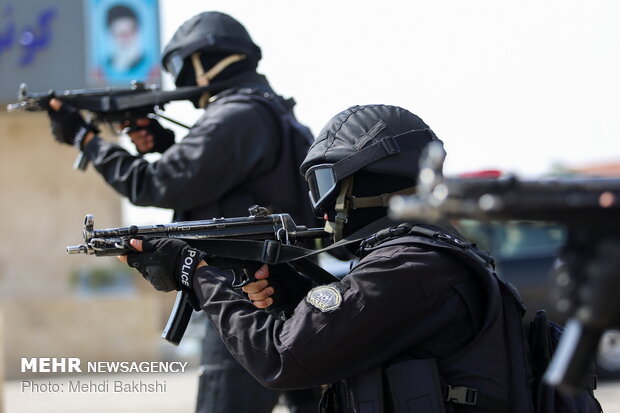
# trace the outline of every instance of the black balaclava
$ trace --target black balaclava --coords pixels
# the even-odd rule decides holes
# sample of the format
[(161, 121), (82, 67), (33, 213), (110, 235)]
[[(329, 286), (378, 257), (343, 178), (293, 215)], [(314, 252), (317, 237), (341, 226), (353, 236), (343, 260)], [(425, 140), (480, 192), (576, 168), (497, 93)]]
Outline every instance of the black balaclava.
[[(214, 94), (229, 87), (227, 81), (238, 76), (243, 73), (255, 73), (258, 61), (244, 59), (227, 67), (212, 80), (210, 84), (212, 85)], [(201, 60), (204, 70), (207, 71), (221, 60), (235, 53), (231, 52), (216, 52), (211, 53), (201, 53)], [(185, 68), (182, 74), (177, 81), (177, 86), (181, 87), (186, 86), (196, 86), (195, 72), (189, 59), (184, 64)]]
[[(386, 193), (391, 193), (414, 186), (416, 182), (410, 178), (395, 176), (389, 176), (371, 173), (364, 171), (359, 171), (354, 175), (353, 184), (352, 195), (358, 197), (363, 197), (380, 195)], [(387, 207), (373, 207), (371, 208), (353, 209), (349, 210), (348, 221), (343, 230), (343, 236), (347, 236), (353, 233), (376, 220), (387, 216)], [(328, 216), (330, 221), (334, 220), (335, 210), (329, 209)]]

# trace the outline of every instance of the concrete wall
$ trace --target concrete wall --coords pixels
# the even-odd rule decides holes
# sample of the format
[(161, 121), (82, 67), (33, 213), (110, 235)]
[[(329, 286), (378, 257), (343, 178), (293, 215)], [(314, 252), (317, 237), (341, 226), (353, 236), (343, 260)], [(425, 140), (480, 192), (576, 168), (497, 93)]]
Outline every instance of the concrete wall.
[[(3, 378), (5, 377), (4, 370), (5, 370), (4, 365), (4, 344), (3, 340), (0, 340), (0, 413), (2, 413), (6, 410), (4, 409), (5, 403), (5, 393), (4, 382)], [(0, 338), (3, 337), (3, 332), (4, 332), (3, 328), (4, 320), (3, 314), (0, 310)]]
[(54, 142), (46, 113), (7, 113), (0, 109), (0, 238), (0, 311), (4, 312), (4, 333), (5, 373), (8, 378), (18, 375), (20, 357), (50, 357), (62, 355), (90, 360), (150, 360), (156, 358), (162, 341), (159, 337), (164, 318), (172, 298), (156, 294), (136, 272), (135, 287), (129, 296), (86, 297), (77, 294), (70, 280), (80, 271), (118, 265), (116, 259), (66, 255), (64, 247), (81, 243), (83, 219), (86, 213), (95, 214), (95, 228), (114, 227), (121, 225), (120, 198), (91, 167), (84, 173), (71, 169), (76, 153), (74, 148)]
[(96, 227), (118, 226), (121, 220), (119, 197), (102, 180), (91, 167), (84, 173), (72, 170), (72, 164), (77, 152), (71, 147), (57, 143), (52, 138), (46, 113), (25, 113), (9, 114), (0, 112), (0, 234), (3, 243), (0, 252), (0, 298), (7, 299), (60, 296), (70, 293), (68, 281), (71, 272), (84, 265), (92, 265), (93, 257), (69, 256), (65, 255), (65, 246), (82, 242), (81, 233), (84, 215), (88, 213), (94, 213)]
[(85, 364), (89, 361), (150, 361), (160, 359), (159, 348), (162, 341), (160, 337), (161, 329), (158, 318), (160, 302), (157, 298), (143, 295), (127, 297), (102, 297), (83, 300), (72, 298), (59, 299), (23, 300), (6, 301), (0, 304), (0, 308), (8, 322), (4, 337), (4, 343), (6, 354), (5, 367), (7, 379), (13, 379), (21, 377), (32, 377), (32, 373), (21, 373), (21, 357), (79, 357)]

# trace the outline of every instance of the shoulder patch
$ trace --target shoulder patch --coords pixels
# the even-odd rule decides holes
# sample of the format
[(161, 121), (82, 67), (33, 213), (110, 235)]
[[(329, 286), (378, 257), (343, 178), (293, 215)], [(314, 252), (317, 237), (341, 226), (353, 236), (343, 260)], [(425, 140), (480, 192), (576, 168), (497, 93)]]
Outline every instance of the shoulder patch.
[(329, 285), (319, 286), (314, 288), (309, 291), (306, 297), (306, 301), (311, 305), (317, 308), (322, 312), (331, 312), (337, 310), (340, 306), (342, 302), (342, 295), (338, 289)]

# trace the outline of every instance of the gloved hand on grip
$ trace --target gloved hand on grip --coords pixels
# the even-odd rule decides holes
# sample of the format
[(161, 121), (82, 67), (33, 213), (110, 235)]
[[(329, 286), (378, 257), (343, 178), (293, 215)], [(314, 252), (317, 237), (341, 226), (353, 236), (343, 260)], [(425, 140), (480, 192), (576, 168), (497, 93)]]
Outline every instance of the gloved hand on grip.
[(165, 292), (182, 289), (193, 293), (193, 278), (195, 270), (200, 266), (206, 265), (203, 259), (207, 254), (191, 247), (184, 241), (172, 238), (154, 238), (144, 237), (140, 239), (136, 238), (130, 240), (130, 245), (137, 251), (124, 257), (118, 257), (123, 261), (140, 272), (146, 280), (150, 282), (156, 290)]
[(84, 120), (78, 109), (68, 104), (64, 104), (56, 99), (51, 99), (48, 114), (50, 119), (52, 132), (55, 139), (59, 142), (75, 146), (79, 149), (81, 149), (83, 139), (90, 132), (99, 133), (98, 129)]
[(175, 143), (175, 135), (172, 130), (164, 128), (156, 119), (145, 117), (126, 121), (122, 125), (125, 127), (124, 132), (129, 136), (136, 147), (137, 151), (142, 154), (151, 153), (162, 153)]
[(292, 313), (295, 308), (306, 295), (308, 291), (315, 286), (312, 280), (285, 264), (273, 266), (269, 266), (266, 264), (257, 270), (254, 276), (257, 281), (249, 283), (242, 287), (242, 290), (257, 308), (278, 311), (282, 311), (287, 314)]

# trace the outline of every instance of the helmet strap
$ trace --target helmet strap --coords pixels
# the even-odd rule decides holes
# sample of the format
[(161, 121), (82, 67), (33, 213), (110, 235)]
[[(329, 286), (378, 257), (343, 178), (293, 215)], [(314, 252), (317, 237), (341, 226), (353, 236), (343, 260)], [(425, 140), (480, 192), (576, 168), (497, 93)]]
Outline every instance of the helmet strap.
[(350, 207), (350, 202), (353, 185), (353, 175), (344, 179), (341, 183), (341, 189), (336, 201), (335, 208), (336, 215), (335, 218), (335, 222), (326, 221), (325, 231), (333, 234), (334, 241), (338, 241), (342, 239), (344, 226), (348, 221), (348, 215)]
[[(242, 54), (236, 54), (230, 55), (221, 60), (207, 71), (205, 71), (200, 58), (201, 52), (196, 52), (191, 55), (191, 59), (195, 74), (196, 84), (201, 87), (208, 86), (213, 79), (229, 66), (246, 58), (246, 55)], [(199, 106), (202, 108), (206, 107), (211, 96), (208, 92), (205, 92), (199, 100)]]
[(398, 195), (410, 195), (415, 194), (417, 190), (417, 186), (412, 186), (395, 192), (382, 194), (377, 196), (359, 197), (351, 196), (350, 207), (352, 209), (356, 209), (378, 207), (385, 207), (389, 206), (389, 200), (391, 196)]
[(417, 187), (413, 186), (395, 192), (382, 194), (377, 196), (361, 197), (352, 196), (353, 182), (353, 175), (344, 179), (341, 184), (341, 188), (335, 204), (336, 217), (334, 222), (327, 221), (324, 228), (326, 232), (333, 234), (334, 241), (340, 241), (343, 237), (343, 233), (344, 225), (348, 222), (350, 210), (378, 207), (385, 207), (389, 206), (389, 198), (395, 195), (410, 195), (416, 193)]

